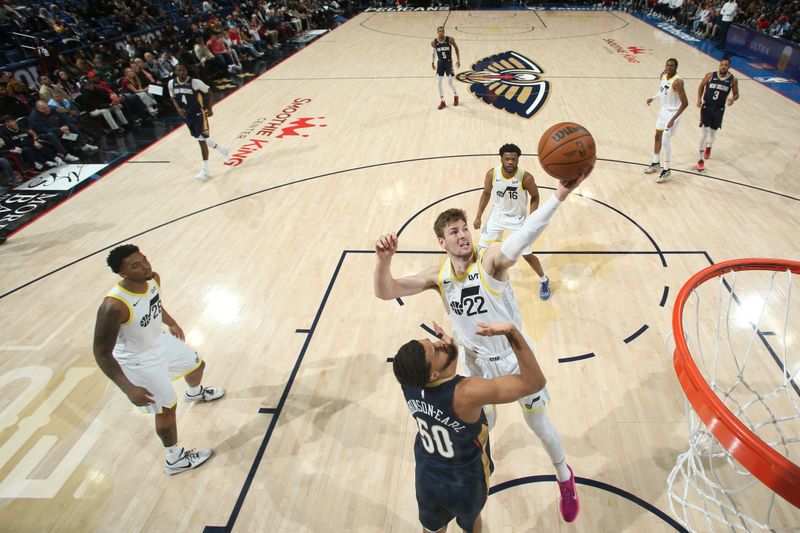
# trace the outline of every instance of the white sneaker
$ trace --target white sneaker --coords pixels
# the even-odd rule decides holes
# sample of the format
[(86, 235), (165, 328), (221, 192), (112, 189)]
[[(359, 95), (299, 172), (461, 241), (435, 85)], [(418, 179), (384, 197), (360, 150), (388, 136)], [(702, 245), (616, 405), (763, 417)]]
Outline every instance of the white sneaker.
[(208, 170), (202, 169), (193, 177), (197, 180), (200, 181), (205, 181), (209, 176)]
[(81, 149), (82, 151), (87, 152), (94, 152), (99, 150), (100, 149), (96, 146), (88, 144), (85, 144)]
[(68, 153), (64, 157), (65, 160), (69, 162), (76, 162), (80, 160), (79, 158), (73, 155)]
[(199, 394), (193, 396), (189, 394), (187, 389), (184, 394), (183, 401), (191, 403), (198, 402), (209, 402), (221, 398), (225, 393), (224, 389), (217, 387), (201, 387), (201, 390)]
[(58, 166), (58, 165), (59, 164), (54, 161), (46, 161), (45, 164), (48, 168), (54, 168)]
[(208, 460), (213, 453), (213, 450), (209, 448), (204, 448), (198, 450), (194, 449), (188, 450), (182, 450), (179, 456), (175, 461), (171, 462), (165, 459), (164, 466), (164, 472), (169, 475), (173, 475), (196, 468)]
[(38, 162), (34, 162), (34, 168), (37, 170), (41, 170), (44, 168), (42, 164), (37, 161)]
[(219, 146), (218, 144), (218, 150), (223, 157), (224, 158), (224, 162), (227, 163), (231, 161), (230, 156), (230, 151), (228, 147), (220, 144)]

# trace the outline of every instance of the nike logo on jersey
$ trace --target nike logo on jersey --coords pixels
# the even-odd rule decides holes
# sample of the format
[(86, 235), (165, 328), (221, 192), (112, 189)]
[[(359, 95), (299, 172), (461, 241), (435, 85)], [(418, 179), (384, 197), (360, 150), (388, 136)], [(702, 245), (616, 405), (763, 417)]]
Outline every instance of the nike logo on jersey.
[(445, 280), (444, 279), (443, 284), (447, 284), (450, 283), (450, 280)]
[(131, 304), (135, 307), (141, 300), (140, 298), (139, 301), (138, 299), (135, 303)]

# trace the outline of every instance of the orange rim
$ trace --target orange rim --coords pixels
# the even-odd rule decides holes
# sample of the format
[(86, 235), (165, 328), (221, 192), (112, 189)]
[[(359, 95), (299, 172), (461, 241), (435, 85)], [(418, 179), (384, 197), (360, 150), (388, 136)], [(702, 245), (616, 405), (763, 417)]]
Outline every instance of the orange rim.
[(800, 509), (800, 468), (756, 436), (728, 409), (711, 389), (696, 366), (686, 343), (682, 320), (683, 310), (689, 296), (696, 287), (709, 280), (733, 271), (750, 270), (767, 270), (778, 271), (789, 270), (795, 275), (800, 275), (800, 262), (777, 259), (748, 258), (723, 262), (709, 267), (697, 273), (687, 281), (678, 294), (673, 311), (673, 329), (676, 346), (674, 353), (674, 367), (679, 381), (691, 405), (709, 430), (728, 452), (752, 474), (787, 501)]

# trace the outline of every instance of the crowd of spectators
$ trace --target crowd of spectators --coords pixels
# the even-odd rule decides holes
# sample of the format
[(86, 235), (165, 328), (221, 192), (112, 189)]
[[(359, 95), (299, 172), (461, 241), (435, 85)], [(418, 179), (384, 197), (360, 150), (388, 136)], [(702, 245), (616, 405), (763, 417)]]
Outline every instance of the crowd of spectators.
[(647, 13), (657, 18), (667, 20), (692, 32), (700, 37), (724, 42), (727, 27), (732, 23), (755, 29), (763, 33), (800, 44), (800, 0), (770, 2), (765, 0), (625, 0), (622, 5), (631, 10)]
[(278, 49), (306, 30), (333, 27), (349, 7), (348, 0), (243, 0), (237, 3), (188, 0), (77, 0), (49, 5), (18, 7), (5, 0), (0, 0), (0, 26), (4, 44), (18, 42), (14, 58), (22, 59), (23, 50), (32, 50), (39, 71), (38, 84), (27, 83), (14, 77), (8, 68), (0, 72), (0, 188), (21, 181), (45, 168), (85, 160), (97, 151), (103, 135), (117, 135), (165, 114), (174, 114), (165, 87), (179, 61), (186, 65), (191, 75), (209, 82), (230, 83), (233, 77), (244, 78), (254, 75), (246, 70), (249, 64)]

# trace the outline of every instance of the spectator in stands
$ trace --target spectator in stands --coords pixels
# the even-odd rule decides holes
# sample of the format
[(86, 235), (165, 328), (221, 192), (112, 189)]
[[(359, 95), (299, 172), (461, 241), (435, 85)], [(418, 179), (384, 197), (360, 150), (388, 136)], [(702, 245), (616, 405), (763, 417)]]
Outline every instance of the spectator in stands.
[(140, 98), (147, 108), (152, 117), (158, 116), (158, 107), (157, 103), (151, 94), (149, 94), (147, 89), (132, 67), (126, 67), (124, 73), (124, 77), (121, 81), (121, 92), (129, 94), (133, 94)]
[(770, 35), (777, 37), (782, 37), (786, 36), (789, 31), (791, 27), (786, 16), (781, 16), (770, 26), (769, 31)]
[(770, 24), (767, 15), (762, 13), (757, 20), (754, 26), (758, 31), (766, 32), (769, 28)]
[(65, 70), (57, 70), (55, 74), (57, 79), (55, 84), (64, 94), (66, 98), (72, 100), (76, 94), (80, 92), (78, 84), (73, 79), (69, 73)]
[(259, 52), (252, 44), (243, 40), (240, 34), (238, 26), (229, 27), (227, 34), (227, 38), (224, 43), (237, 52), (237, 55), (242, 55), (243, 53), (247, 53), (254, 58), (259, 58), (263, 56), (263, 53)]
[(79, 78), (84, 74), (75, 64), (69, 57), (64, 54), (59, 54), (57, 57), (60, 63), (59, 69), (67, 72), (69, 76), (75, 78)]
[(77, 162), (78, 158), (70, 154), (65, 153), (61, 159), (54, 148), (46, 142), (42, 142), (36, 132), (31, 129), (22, 129), (14, 117), (6, 115), (1, 118), (3, 123), (0, 127), (0, 135), (7, 149), (21, 156), (23, 161), (26, 166), (40, 171), (46, 167), (52, 168), (64, 163), (64, 159), (71, 162)]
[(71, 147), (77, 148), (87, 153), (93, 153), (98, 151), (98, 147), (87, 143), (85, 137), (75, 128), (70, 126), (67, 119), (60, 114), (52, 112), (46, 101), (38, 100), (35, 105), (35, 109), (30, 114), (28, 118), (28, 126), (35, 132), (37, 136), (41, 137), (53, 146), (59, 154), (65, 154), (69, 152), (61, 140)]
[(257, 34), (266, 44), (268, 49), (276, 48), (279, 46), (278, 41), (278, 32), (275, 30), (269, 30), (263, 25), (257, 14), (252, 14), (249, 26), (249, 32), (255, 37)]
[(718, 47), (720, 48), (724, 47), (728, 30), (738, 12), (738, 5), (736, 0), (727, 0), (722, 6), (720, 10), (720, 16), (721, 20), (719, 30), (719, 34)]
[(709, 20), (710, 14), (710, 6), (707, 1), (697, 12), (696, 16), (692, 24), (692, 31), (696, 34), (700, 34), (705, 31), (705, 26)]
[(161, 82), (163, 80), (169, 79), (171, 76), (173, 68), (169, 63), (162, 64), (152, 52), (145, 52), (144, 57), (144, 65), (147, 71), (153, 76), (154, 80)]
[(114, 103), (111, 98), (108, 92), (98, 85), (96, 78), (92, 77), (87, 79), (83, 87), (83, 90), (78, 99), (78, 105), (92, 117), (101, 117), (106, 121), (111, 133), (120, 133), (129, 123), (120, 103)]
[(7, 89), (7, 83), (0, 81), (0, 114), (7, 114), (14, 117), (26, 116), (30, 113), (31, 109), (28, 105), (17, 97), (13, 95), (8, 94)]
[(223, 41), (223, 37), (221, 33), (214, 33), (208, 40), (206, 43), (207, 48), (216, 58), (225, 63), (230, 73), (239, 72), (243, 69), (237, 56), (234, 51), (227, 47)]
[(41, 74), (38, 79), (40, 84), (39, 93), (39, 98), (43, 100), (48, 101), (52, 98), (53, 91), (56, 90), (52, 80), (49, 75), (45, 74)]
[(5, 143), (1, 137), (0, 140), (0, 193), (4, 193), (9, 188), (18, 183), (21, 183), (23, 180), (19, 172), (15, 171), (10, 159), (18, 160), (21, 155), (21, 151), (9, 150), (5, 148)]

